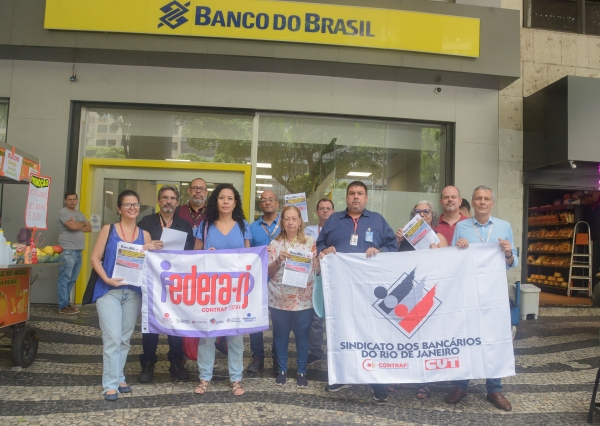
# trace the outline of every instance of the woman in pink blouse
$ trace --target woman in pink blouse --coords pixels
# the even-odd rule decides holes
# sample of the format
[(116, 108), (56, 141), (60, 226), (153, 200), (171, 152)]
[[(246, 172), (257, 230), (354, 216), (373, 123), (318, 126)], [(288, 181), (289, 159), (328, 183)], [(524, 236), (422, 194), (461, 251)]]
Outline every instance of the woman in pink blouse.
[(296, 342), (297, 356), (297, 386), (301, 388), (309, 386), (306, 375), (309, 347), (309, 339), (311, 324), (314, 315), (312, 296), (314, 276), (311, 270), (309, 274), (308, 282), (305, 288), (282, 284), (285, 261), (290, 258), (289, 249), (299, 250), (313, 254), (312, 270), (318, 267), (315, 242), (312, 237), (308, 237), (303, 233), (304, 226), (300, 212), (295, 206), (288, 206), (283, 209), (281, 216), (282, 228), (279, 235), (269, 244), (269, 264), (268, 268), (269, 282), (269, 306), (273, 328), (273, 346), (279, 365), (279, 373), (276, 380), (276, 385), (285, 386), (287, 379), (288, 349), (290, 330), (293, 330)]

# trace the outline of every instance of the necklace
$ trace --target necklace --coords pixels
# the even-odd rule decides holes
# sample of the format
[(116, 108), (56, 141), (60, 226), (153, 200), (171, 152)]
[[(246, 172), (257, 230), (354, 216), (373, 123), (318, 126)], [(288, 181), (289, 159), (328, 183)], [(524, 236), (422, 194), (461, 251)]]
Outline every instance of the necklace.
[(166, 221), (160, 213), (159, 212), (159, 216), (161, 220), (161, 227), (165, 227), (170, 228), (173, 221), (173, 218), (171, 218), (169, 222)]
[(134, 227), (134, 229), (132, 233), (131, 241), (127, 241), (126, 235), (124, 231), (122, 226), (122, 222), (119, 222), (119, 226), (125, 242), (128, 242), (133, 243), (135, 234), (137, 229), (137, 227)]

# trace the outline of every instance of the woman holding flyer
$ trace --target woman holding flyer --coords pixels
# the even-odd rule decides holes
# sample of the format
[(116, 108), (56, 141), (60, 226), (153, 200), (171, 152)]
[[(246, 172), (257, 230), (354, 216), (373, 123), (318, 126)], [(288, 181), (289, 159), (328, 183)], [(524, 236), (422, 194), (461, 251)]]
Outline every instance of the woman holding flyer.
[[(431, 228), (434, 233), (433, 228), (437, 227), (439, 223), (439, 214), (433, 205), (429, 201), (423, 200), (415, 205), (411, 211), (410, 216), (411, 221), (416, 215), (420, 215), (427, 224)], [(401, 252), (402, 251), (410, 251), (414, 249), (407, 240), (405, 240), (402, 229), (401, 227), (396, 233), (396, 237)], [(429, 248), (439, 248), (446, 247), (449, 245), (445, 237), (440, 233), (436, 233), (440, 243), (435, 244), (431, 244)]]
[[(196, 241), (195, 250), (215, 250), (245, 248), (250, 247), (251, 234), (242, 207), (241, 197), (236, 189), (231, 184), (221, 184), (216, 187), (207, 203), (205, 220), (201, 222), (195, 233)], [(241, 384), (243, 368), (243, 353), (244, 349), (243, 334), (233, 336), (227, 336), (228, 350), (228, 363), (232, 392), (233, 396), (242, 396), (245, 392)], [(197, 360), (199, 371), (199, 383), (195, 389), (194, 393), (203, 395), (207, 392), (213, 373), (215, 354), (215, 337), (199, 339)]]
[(106, 225), (101, 229), (91, 255), (91, 264), (99, 277), (96, 282), (92, 301), (96, 303), (103, 343), (103, 367), (102, 382), (104, 390), (104, 398), (109, 401), (117, 401), (119, 393), (131, 393), (131, 388), (125, 381), (124, 368), (130, 345), (130, 338), (141, 310), (141, 287), (125, 284), (123, 278), (114, 278), (113, 274), (117, 255), (117, 245), (122, 242), (142, 246), (145, 251), (154, 249), (149, 233), (140, 229), (135, 223), (140, 211), (140, 204), (138, 195), (134, 191), (126, 190), (118, 195), (117, 210), (121, 220), (116, 225)]
[(312, 237), (308, 237), (303, 233), (304, 226), (299, 209), (293, 206), (286, 206), (281, 213), (282, 228), (280, 234), (269, 244), (269, 264), (268, 268), (269, 282), (269, 306), (273, 328), (273, 343), (280, 370), (276, 379), (276, 385), (285, 386), (287, 379), (288, 349), (290, 330), (293, 330), (296, 342), (297, 356), (297, 386), (302, 389), (308, 386), (306, 375), (309, 350), (309, 339), (311, 324), (314, 314), (312, 299), (314, 270), (318, 267), (315, 242)]
[[(427, 224), (432, 228), (431, 232), (436, 232), (432, 229), (438, 226), (439, 216), (437, 211), (431, 203), (425, 200), (423, 200), (416, 204), (411, 211), (410, 216), (411, 221), (416, 215), (420, 215)], [(396, 237), (399, 247), (399, 251), (407, 251), (414, 250), (410, 243), (405, 239), (401, 228), (396, 232)], [(416, 393), (417, 399), (426, 399), (430, 397), (431, 393), (428, 383), (422, 383)], [(438, 244), (431, 244), (429, 248), (438, 248), (447, 247), (448, 243), (445, 237), (440, 233), (436, 233), (440, 241)], [(390, 391), (395, 391), (396, 385), (390, 385), (386, 388)]]

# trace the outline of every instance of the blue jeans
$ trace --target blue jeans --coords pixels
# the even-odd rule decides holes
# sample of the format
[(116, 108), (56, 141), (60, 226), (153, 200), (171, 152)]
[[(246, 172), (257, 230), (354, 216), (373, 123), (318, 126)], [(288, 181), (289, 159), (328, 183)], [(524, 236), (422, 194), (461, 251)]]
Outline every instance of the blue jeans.
[(257, 356), (264, 359), (265, 357), (264, 351), (264, 347), (263, 332), (256, 332), (258, 333), (253, 333), (249, 335), (250, 339), (250, 349), (252, 353), (252, 356)]
[(73, 286), (78, 277), (82, 262), (82, 250), (63, 250), (61, 261), (66, 263), (60, 266), (57, 285), (58, 301), (58, 308), (62, 309), (66, 307), (70, 304), (70, 298)]
[[(235, 336), (227, 336), (228, 348), (228, 364), (230, 379), (231, 382), (242, 380), (242, 375), (244, 367), (243, 362), (243, 356), (244, 348), (243, 335), (237, 335)], [(200, 338), (198, 348), (197, 360), (200, 380), (211, 381), (212, 377), (215, 357), (215, 343), (216, 337), (210, 338)]]
[(102, 384), (105, 392), (111, 390), (117, 390), (119, 383), (125, 382), (124, 368), (130, 347), (130, 339), (135, 327), (137, 319), (141, 311), (142, 300), (139, 293), (126, 288), (122, 289), (115, 288), (96, 300), (96, 304), (103, 343), (103, 365)]
[(312, 308), (298, 311), (288, 311), (269, 307), (273, 326), (273, 345), (279, 365), (279, 370), (283, 372), (287, 372), (288, 366), (288, 348), (290, 331), (293, 330), (296, 342), (297, 358), (297, 365), (298, 373), (306, 374), (309, 349), (309, 340), (311, 324), (314, 316), (314, 311)]
[[(502, 392), (501, 378), (496, 379), (486, 379), (486, 388), (488, 393)], [(458, 381), (454, 381), (453, 384), (463, 390), (466, 391), (468, 387), (470, 380), (460, 380)]]

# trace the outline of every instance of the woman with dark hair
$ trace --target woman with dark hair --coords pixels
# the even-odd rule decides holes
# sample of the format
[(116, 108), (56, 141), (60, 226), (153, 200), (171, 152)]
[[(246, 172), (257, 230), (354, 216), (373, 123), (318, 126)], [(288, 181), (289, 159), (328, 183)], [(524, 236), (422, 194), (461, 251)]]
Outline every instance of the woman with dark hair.
[(96, 303), (103, 343), (103, 370), (102, 379), (105, 400), (116, 401), (119, 393), (131, 393), (131, 387), (125, 382), (124, 369), (130, 345), (130, 339), (141, 309), (141, 288), (125, 284), (122, 278), (112, 278), (119, 241), (143, 246), (144, 250), (150, 250), (154, 249), (149, 233), (140, 229), (135, 223), (140, 211), (139, 196), (134, 191), (126, 190), (119, 194), (117, 204), (117, 210), (121, 220), (115, 225), (106, 225), (101, 229), (92, 252), (91, 259), (92, 266), (99, 276), (96, 282), (92, 301)]
[[(208, 201), (206, 208), (206, 218), (197, 229), (195, 234), (196, 240), (195, 250), (216, 250), (246, 248), (250, 247), (251, 234), (243, 212), (241, 199), (237, 190), (231, 184), (220, 184), (215, 188)], [(199, 371), (199, 383), (193, 393), (204, 395), (207, 391), (212, 378), (215, 356), (215, 337), (201, 338), (199, 342), (197, 360)], [(244, 346), (242, 334), (233, 336), (227, 336), (228, 350), (228, 363), (232, 394), (239, 397), (245, 393), (241, 385), (243, 367), (243, 356)]]
[(318, 267), (315, 240), (310, 236), (304, 235), (304, 225), (299, 209), (294, 206), (286, 206), (281, 213), (282, 228), (279, 235), (269, 244), (268, 286), (269, 290), (269, 306), (273, 327), (273, 345), (279, 368), (276, 385), (285, 386), (287, 381), (289, 333), (293, 330), (296, 342), (297, 360), (297, 388), (308, 388), (308, 381), (306, 377), (309, 351), (309, 339), (311, 326), (314, 315), (312, 298), (314, 275), (310, 270), (307, 286), (303, 288), (287, 285), (282, 282), (285, 260), (291, 257), (289, 250), (294, 249), (313, 253), (313, 270)]

